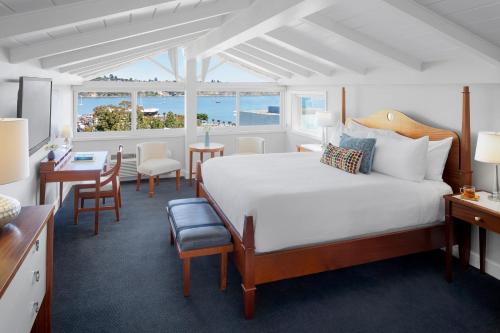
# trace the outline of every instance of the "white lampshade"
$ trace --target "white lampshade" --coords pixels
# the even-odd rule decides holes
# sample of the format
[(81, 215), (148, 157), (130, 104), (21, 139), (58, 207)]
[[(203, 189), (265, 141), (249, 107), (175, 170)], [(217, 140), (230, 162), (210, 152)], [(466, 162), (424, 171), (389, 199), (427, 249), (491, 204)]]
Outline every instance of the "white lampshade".
[(500, 164), (500, 132), (479, 132), (475, 155), (475, 160), (487, 163)]
[(28, 119), (10, 118), (0, 118), (0, 184), (5, 184), (17, 181), (29, 177), (29, 152), (28, 129)]
[(315, 113), (317, 121), (317, 125), (320, 127), (330, 127), (334, 126), (335, 120), (333, 114), (328, 112), (317, 112)]
[(67, 124), (63, 126), (60, 133), (60, 136), (64, 138), (71, 138), (73, 134), (72, 133), (72, 129), (70, 125)]

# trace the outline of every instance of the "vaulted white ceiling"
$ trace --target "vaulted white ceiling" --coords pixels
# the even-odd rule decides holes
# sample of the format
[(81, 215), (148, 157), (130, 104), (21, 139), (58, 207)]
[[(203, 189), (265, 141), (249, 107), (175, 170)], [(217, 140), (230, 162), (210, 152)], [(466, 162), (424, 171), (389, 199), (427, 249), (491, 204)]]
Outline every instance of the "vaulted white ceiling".
[[(52, 69), (89, 79), (110, 70), (165, 52), (169, 52), (171, 63), (177, 62), (175, 48), (183, 47), (187, 57), (204, 59), (202, 74), (206, 74), (210, 57), (216, 55), (221, 59), (277, 80), (291, 81), (297, 78), (310, 80), (314, 77), (329, 78), (344, 74), (362, 78), (381, 69), (395, 70), (410, 75), (424, 72), (440, 64), (460, 59), (471, 59), (476, 63), (485, 63), (500, 74), (500, 0), (250, 0), (0, 0), (0, 47), (4, 48), (10, 63), (37, 62), (41, 68)], [(177, 66), (172, 66), (176, 78), (181, 79)]]

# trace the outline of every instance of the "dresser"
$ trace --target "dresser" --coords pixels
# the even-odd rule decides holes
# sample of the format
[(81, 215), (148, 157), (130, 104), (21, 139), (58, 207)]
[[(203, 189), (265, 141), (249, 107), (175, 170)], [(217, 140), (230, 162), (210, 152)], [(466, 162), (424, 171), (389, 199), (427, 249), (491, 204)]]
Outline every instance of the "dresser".
[(19, 216), (12, 222), (0, 229), (0, 332), (18, 333), (33, 332), (51, 332), (51, 324), (52, 275), (53, 269), (53, 241), (54, 209), (50, 204), (41, 206), (23, 207)]

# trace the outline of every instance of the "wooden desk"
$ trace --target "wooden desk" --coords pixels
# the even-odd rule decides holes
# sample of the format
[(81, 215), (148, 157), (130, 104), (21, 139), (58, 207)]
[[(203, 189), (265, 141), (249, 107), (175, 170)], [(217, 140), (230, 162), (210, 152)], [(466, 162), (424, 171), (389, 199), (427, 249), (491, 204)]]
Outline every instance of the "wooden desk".
[(487, 192), (478, 192), (480, 198), (478, 202), (461, 199), (459, 195), (449, 195), (445, 196), (446, 221), (447, 244), (446, 249), (446, 277), (449, 282), (452, 278), (452, 245), (454, 221), (459, 220), (463, 222), (462, 229), (463, 245), (463, 249), (460, 249), (460, 256), (462, 259), (462, 266), (467, 267), (469, 263), (470, 251), (471, 226), (475, 225), (479, 227), (480, 270), (483, 274), (485, 270), (486, 234), (486, 229), (500, 234), (500, 202), (489, 201)]
[(192, 186), (193, 164), (193, 153), (196, 152), (200, 153), (200, 159), (203, 163), (203, 153), (211, 153), (211, 157), (214, 157), (217, 151), (221, 157), (224, 153), (224, 145), (217, 143), (210, 143), (208, 147), (202, 142), (189, 145), (189, 176), (190, 186)]
[(99, 209), (100, 176), (105, 167), (107, 159), (108, 152), (102, 151), (88, 152), (94, 155), (94, 161), (73, 161), (74, 155), (70, 148), (66, 150), (60, 150), (56, 152), (56, 159), (53, 161), (43, 160), (40, 165), (40, 200), (39, 202), (42, 206), (45, 202), (45, 198), (46, 184), (50, 182), (60, 182), (61, 198), (62, 196), (62, 184), (65, 182), (80, 181), (93, 181), (96, 183), (95, 200), (95, 225), (96, 235), (98, 231)]
[(53, 226), (54, 222), (52, 205), (23, 207), (19, 216), (13, 221), (0, 230), (0, 332), (51, 332), (51, 316), (53, 261)]

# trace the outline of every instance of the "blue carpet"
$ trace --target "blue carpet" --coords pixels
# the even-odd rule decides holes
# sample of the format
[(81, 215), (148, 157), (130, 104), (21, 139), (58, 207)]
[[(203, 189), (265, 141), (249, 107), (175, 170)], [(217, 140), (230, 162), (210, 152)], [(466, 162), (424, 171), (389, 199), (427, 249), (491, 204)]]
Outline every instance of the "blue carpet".
[(174, 180), (163, 180), (154, 199), (147, 198), (147, 186), (144, 182), (142, 192), (136, 192), (134, 184), (123, 184), (122, 192), (123, 200), (121, 223), (115, 223), (113, 212), (101, 213), (100, 235), (93, 236), (93, 213), (80, 214), (79, 225), (73, 225), (72, 193), (56, 216), (53, 321), (54, 332), (233, 332), (238, 331), (263, 332), (500, 332), (500, 282), (471, 268), (464, 273), (455, 262), (455, 278), (452, 284), (446, 283), (443, 277), (444, 264), (442, 251), (436, 251), (415, 255), (265, 285), (257, 287), (256, 318), (251, 321), (244, 321), (242, 313), (242, 299), (239, 276), (230, 262), (227, 292), (221, 292), (218, 288), (219, 261), (217, 256), (193, 259), (192, 264), (191, 295), (188, 299), (182, 296), (181, 263), (174, 248), (170, 247), (164, 206), (169, 199), (194, 196), (194, 190), (183, 181), (181, 194), (175, 191)]

